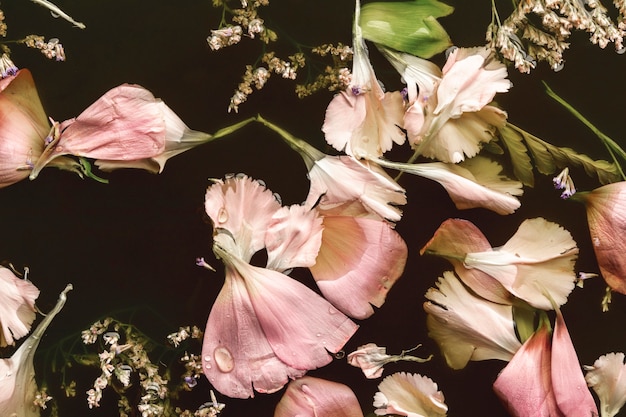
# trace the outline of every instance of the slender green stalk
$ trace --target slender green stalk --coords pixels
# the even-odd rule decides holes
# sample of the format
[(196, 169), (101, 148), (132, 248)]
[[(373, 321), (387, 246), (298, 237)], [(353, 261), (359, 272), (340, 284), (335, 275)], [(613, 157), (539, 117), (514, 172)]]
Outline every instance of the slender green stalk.
[(626, 162), (626, 152), (612, 139), (597, 128), (577, 110), (566, 101), (558, 95), (549, 87), (547, 83), (543, 82), (547, 95), (552, 98), (564, 107), (586, 126), (600, 139), (607, 149), (619, 171), (622, 179), (626, 180), (626, 176), (623, 171), (622, 168), (617, 159), (617, 155), (624, 161)]

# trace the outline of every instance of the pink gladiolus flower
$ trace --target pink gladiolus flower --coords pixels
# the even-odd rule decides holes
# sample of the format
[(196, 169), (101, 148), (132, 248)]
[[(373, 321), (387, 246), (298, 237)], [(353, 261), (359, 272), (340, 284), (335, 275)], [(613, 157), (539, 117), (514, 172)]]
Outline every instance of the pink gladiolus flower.
[(44, 148), (44, 141), (50, 130), (50, 125), (42, 106), (31, 73), (26, 69), (21, 69), (15, 75), (0, 79), (0, 187), (4, 187), (15, 183), (28, 177), (31, 169), (42, 153)]
[(617, 182), (600, 187), (589, 193), (577, 193), (573, 198), (580, 198), (586, 203), (587, 216), (592, 242), (600, 271), (605, 281), (611, 289), (626, 295), (626, 261), (623, 256), (623, 249), (626, 245), (626, 182)]
[(2, 328), (2, 332), (0, 332), (0, 347), (4, 347), (8, 345), (14, 345), (15, 339), (19, 339), (27, 334), (30, 330), (31, 325), (36, 316), (35, 304), (35, 300), (39, 295), (39, 290), (30, 281), (16, 277), (9, 269), (0, 266), (0, 324)]
[[(329, 352), (337, 353), (357, 329), (356, 325), (327, 301), (302, 284), (275, 270), (253, 266), (248, 263), (254, 253), (266, 247), (272, 255), (267, 262), (280, 270), (297, 266), (310, 266), (312, 247), (319, 247), (322, 224), (314, 215), (308, 215), (298, 208), (283, 210), (272, 193), (259, 183), (244, 176), (235, 176), (216, 183), (206, 191), (206, 210), (214, 225), (214, 252), (225, 264), (225, 282), (211, 310), (207, 324), (203, 346), (203, 370), (212, 385), (223, 394), (233, 397), (245, 398), (253, 396), (254, 392), (275, 392), (284, 386), (288, 380), (300, 377), (308, 370), (324, 366), (332, 360)], [(283, 255), (294, 264), (276, 259)], [(294, 248), (284, 246), (283, 242), (289, 242)], [(286, 218), (293, 215), (293, 220)]]
[(430, 288), (425, 295), (429, 301), (424, 303), (424, 309), (427, 314), (427, 325), (430, 337), (434, 339), (439, 346), (448, 365), (454, 369), (464, 368), (470, 360), (477, 361), (491, 359), (510, 360), (521, 345), (515, 334), (512, 312), (512, 307), (491, 302), (478, 297), (466, 289), (451, 271), (446, 271), (437, 283), (437, 288)]
[(324, 228), (321, 246), (314, 265), (309, 268), (324, 297), (340, 310), (352, 318), (365, 319), (374, 313), (372, 306), (381, 307), (385, 301), (387, 293), (404, 271), (408, 250), (406, 244), (400, 235), (386, 221), (369, 216), (367, 211), (357, 202), (351, 202), (337, 207), (331, 210), (321, 210)]
[(39, 417), (41, 409), (34, 404), (37, 388), (33, 359), (39, 343), (45, 331), (53, 319), (60, 311), (65, 304), (67, 292), (73, 287), (69, 284), (60, 295), (55, 307), (50, 311), (31, 334), (13, 354), (10, 358), (0, 359), (0, 416)]
[(401, 129), (404, 110), (404, 105), (402, 96), (399, 92), (385, 93), (380, 86), (368, 57), (367, 48), (361, 34), (361, 29), (359, 25), (360, 2), (356, 1), (353, 48), (354, 50), (352, 79), (348, 89), (336, 95), (331, 101), (327, 109), (323, 129), (327, 142), (336, 149), (356, 158), (377, 158), (381, 156), (392, 147), (394, 142), (400, 145), (405, 142), (405, 136)]
[(609, 353), (600, 357), (594, 362), (593, 366), (585, 366), (586, 373), (585, 378), (587, 383), (596, 393), (600, 400), (600, 412), (601, 417), (612, 417), (616, 415), (626, 402), (626, 366), (624, 363), (625, 356), (623, 352), (617, 353)]
[(385, 378), (378, 386), (379, 392), (375, 393), (373, 406), (378, 408), (375, 411), (376, 415), (386, 415), (390, 414), (413, 417), (446, 417), (448, 408), (442, 392), (438, 390), (437, 384), (427, 377), (417, 374), (410, 374), (403, 372), (399, 372), (391, 375)]
[(353, 391), (346, 385), (308, 376), (306, 376), (290, 382), (285, 393), (277, 405), (273, 417), (291, 417), (295, 416), (306, 417), (363, 417), (360, 405)]
[(123, 84), (110, 90), (74, 119), (64, 121), (60, 126), (60, 133), (48, 146), (44, 155), (35, 166), (31, 175), (31, 179), (35, 178), (41, 168), (60, 155), (73, 155), (96, 159), (96, 164), (103, 170), (112, 170), (120, 168), (142, 168), (154, 173), (161, 172), (169, 158), (210, 140), (211, 136), (205, 133), (190, 130), (178, 116), (164, 103), (153, 96), (151, 92), (138, 85)]

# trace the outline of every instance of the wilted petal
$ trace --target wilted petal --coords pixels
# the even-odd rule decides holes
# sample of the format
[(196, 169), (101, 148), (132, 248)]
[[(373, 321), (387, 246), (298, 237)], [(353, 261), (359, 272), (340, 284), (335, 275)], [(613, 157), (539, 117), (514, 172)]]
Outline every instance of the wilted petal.
[(377, 160), (380, 165), (412, 174), (417, 175), (439, 182), (446, 190), (458, 209), (466, 209), (480, 207), (487, 208), (499, 214), (512, 214), (521, 204), (514, 196), (523, 194), (522, 185), (519, 181), (511, 180), (500, 174), (502, 169), (500, 165), (486, 158), (478, 156), (473, 158), (469, 164), (448, 164), (439, 162), (412, 164), (399, 163)]
[(26, 69), (22, 69), (14, 76), (10, 76), (0, 80), (0, 188), (13, 184), (28, 177), (31, 169), (40, 156), (44, 148), (44, 141), (50, 130), (50, 125), (39, 98), (31, 73)]
[(551, 371), (552, 385), (557, 404), (565, 417), (581, 417), (598, 416), (598, 411), (594, 400), (588, 388), (574, 347), (560, 310), (555, 307), (557, 313), (554, 330), (552, 345), (552, 358)]
[(378, 415), (385, 415), (390, 414), (415, 417), (443, 417), (447, 415), (448, 408), (444, 401), (445, 401), (443, 393), (438, 390), (437, 384), (427, 377), (417, 374), (410, 374), (403, 372), (399, 372), (391, 375), (385, 378), (378, 386), (379, 392), (375, 395), (373, 405), (378, 409), (374, 411)]
[(353, 391), (346, 385), (308, 376), (306, 376), (290, 382), (285, 393), (277, 405), (273, 417), (292, 417), (296, 416), (305, 417), (363, 417), (360, 405)]
[(2, 332), (0, 332), (0, 347), (4, 347), (15, 343), (15, 339), (19, 339), (28, 334), (32, 323), (36, 316), (35, 301), (39, 294), (39, 290), (30, 281), (16, 277), (9, 269), (0, 266), (0, 324), (2, 327)]
[(496, 250), (477, 253), (468, 253), (464, 261), (466, 267), (478, 269), (495, 278), (509, 291), (515, 296), (524, 300), (536, 308), (547, 310), (553, 309), (550, 300), (543, 294), (547, 292), (558, 305), (564, 304), (575, 285), (576, 277), (574, 270), (574, 265), (578, 252), (578, 248), (570, 233), (559, 225), (541, 218), (525, 220), (511, 239), (504, 245)]
[(509, 291), (497, 280), (478, 269), (472, 268), (466, 268), (463, 261), (467, 253), (488, 251), (492, 249), (490, 243), (480, 230), (471, 222), (461, 219), (448, 219), (442, 223), (428, 243), (421, 249), (420, 254), (426, 253), (446, 258), (454, 267), (459, 278), (478, 295), (492, 302), (503, 304), (511, 304), (512, 297)]
[(586, 373), (585, 378), (587, 383), (596, 393), (600, 401), (600, 407), (601, 417), (612, 417), (616, 415), (626, 402), (626, 366), (624, 363), (625, 355), (621, 352), (616, 353), (609, 353), (600, 357), (594, 362), (593, 366), (585, 366)]
[(325, 214), (323, 220), (324, 230), (322, 236), (322, 243), (315, 264), (310, 269), (317, 284), (324, 296), (336, 307), (351, 317), (361, 319), (371, 316), (374, 312), (372, 305), (379, 307), (384, 303), (387, 293), (403, 272), (407, 257), (407, 246), (399, 234), (386, 222), (381, 220), (340, 214)]
[(462, 369), (470, 359), (476, 361), (490, 359), (510, 360), (521, 345), (515, 335), (511, 306), (496, 304), (475, 296), (467, 290), (451, 271), (446, 271), (437, 284), (437, 288), (430, 288), (425, 295), (429, 301), (424, 304), (424, 309), (428, 313), (427, 322), (430, 337), (436, 341), (442, 351), (448, 365), (454, 369)]
[(371, 212), (376, 214), (382, 218), (392, 221), (397, 221), (401, 219), (401, 211), (397, 206), (406, 204), (405, 190), (400, 186), (377, 165), (368, 161), (360, 161), (348, 156), (326, 156), (315, 162), (308, 174), (312, 184), (304, 206), (312, 207), (319, 203), (320, 208), (329, 208), (357, 199)]
[(432, 359), (432, 355), (426, 358), (421, 358), (406, 354), (409, 351), (404, 351), (399, 355), (387, 355), (385, 347), (380, 347), (373, 343), (369, 343), (361, 346), (355, 351), (351, 352), (347, 357), (348, 363), (353, 366), (358, 367), (362, 370), (367, 379), (372, 379), (379, 378), (382, 374), (384, 365), (388, 363), (402, 361), (412, 361), (421, 363), (426, 362)]
[(617, 182), (600, 187), (587, 194), (577, 193), (586, 203), (588, 223), (594, 250), (601, 273), (607, 284), (615, 291), (626, 295), (626, 259), (623, 255), (623, 249), (626, 245), (626, 182)]
[(550, 371), (551, 367), (551, 354), (550, 331), (549, 326), (543, 324), (522, 346), (499, 375), (493, 385), (493, 389), (513, 417), (566, 417), (559, 411), (553, 391)]
[(281, 207), (271, 191), (267, 189), (265, 185), (244, 175), (228, 176), (225, 180), (215, 180), (215, 184), (208, 187), (205, 197), (205, 209), (212, 221), (214, 227), (228, 230), (237, 244), (238, 256), (244, 260), (249, 261), (254, 253), (265, 247), (265, 235), (273, 216)]
[(0, 416), (39, 417), (41, 409), (34, 402), (37, 389), (33, 359), (40, 341), (45, 331), (53, 319), (60, 311), (65, 304), (67, 291), (68, 293), (73, 287), (69, 284), (60, 295), (55, 307), (48, 313), (31, 334), (8, 359), (0, 359)]

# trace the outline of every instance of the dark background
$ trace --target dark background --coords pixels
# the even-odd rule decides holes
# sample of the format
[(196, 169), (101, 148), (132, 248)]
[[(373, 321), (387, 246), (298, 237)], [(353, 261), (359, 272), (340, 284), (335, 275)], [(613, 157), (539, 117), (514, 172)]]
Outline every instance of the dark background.
[[(38, 373), (59, 401), (61, 417), (85, 415), (116, 416), (116, 394), (105, 390), (102, 409), (87, 411), (85, 393), (99, 374), (97, 368), (73, 369), (78, 380), (77, 399), (65, 400), (58, 389), (58, 375), (47, 373), (48, 353), (60, 339), (75, 335), (106, 314), (130, 320), (157, 341), (182, 326), (194, 324), (203, 329), (211, 306), (223, 282), (223, 270), (211, 274), (195, 265), (195, 257), (204, 256), (212, 265), (219, 265), (211, 253), (211, 227), (202, 207), (208, 179), (239, 172), (264, 180), (270, 189), (282, 196), (284, 204), (300, 203), (309, 189), (304, 163), (272, 132), (259, 125), (251, 125), (230, 137), (192, 150), (169, 161), (160, 176), (130, 169), (102, 175), (111, 181), (105, 185), (52, 169), (45, 169), (36, 181), (25, 181), (0, 190), (0, 260), (31, 268), (29, 277), (42, 291), (37, 305), (46, 312), (68, 282), (75, 284), (64, 309), (48, 330), (37, 356)], [(26, 0), (4, 0), (0, 5), (5, 14), (11, 40), (33, 33), (60, 38), (66, 50), (67, 62), (47, 61), (38, 51), (12, 45), (12, 58), (19, 67), (31, 70), (47, 113), (57, 121), (76, 116), (110, 88), (126, 82), (141, 84), (166, 102), (192, 129), (211, 132), (258, 113), (324, 150), (321, 124), (332, 93), (324, 92), (300, 101), (293, 92), (294, 83), (274, 75), (262, 92), (255, 92), (236, 114), (225, 111), (246, 64), (253, 64), (263, 49), (259, 42), (244, 38), (240, 45), (212, 52), (205, 39), (218, 24), (220, 13), (208, 0), (163, 1), (159, 0), (57, 0), (57, 6), (88, 27), (83, 31), (60, 19), (54, 19), (46, 9)], [(445, 394), (450, 416), (507, 416), (490, 387), (505, 363), (497, 361), (473, 362), (458, 372), (447, 368), (434, 342), (427, 338), (422, 295), (449, 266), (444, 260), (419, 256), (419, 251), (444, 219), (457, 216), (473, 221), (496, 247), (505, 243), (524, 219), (542, 216), (569, 229), (581, 249), (576, 271), (597, 272), (583, 206), (560, 199), (550, 177), (537, 175), (535, 189), (526, 189), (521, 208), (514, 215), (502, 216), (480, 209), (458, 212), (438, 184), (406, 175), (401, 180), (410, 200), (396, 228), (407, 242), (410, 254), (405, 273), (392, 289), (384, 306), (365, 322), (345, 347), (346, 353), (367, 342), (375, 342), (394, 354), (422, 343), (417, 356), (436, 355), (427, 364), (405, 363), (386, 365), (385, 376), (399, 370), (429, 375)], [(572, 147), (597, 158), (607, 158), (597, 138), (558, 105), (544, 95), (540, 79), (545, 80), (608, 135), (623, 144), (624, 57), (590, 44), (585, 33), (573, 35), (564, 70), (554, 74), (543, 64), (528, 77), (510, 69), (513, 90), (496, 98), (509, 113), (509, 120), (553, 144)], [(286, 35), (307, 46), (340, 41), (351, 44), (353, 1), (272, 0), (271, 5), (261, 11), (268, 27), (278, 30), (283, 42), (276, 48), (282, 58), (297, 51)], [(582, 364), (591, 364), (601, 354), (626, 349), (623, 327), (626, 305), (623, 295), (615, 295), (610, 312), (602, 313), (599, 305), (606, 285), (599, 278), (574, 291), (562, 309)], [(457, 8), (454, 14), (441, 20), (457, 46), (474, 46), (484, 44), (484, 32), (491, 17), (489, 0), (479, 1), (448, 1)], [(359, 369), (337, 360), (309, 374), (345, 383), (355, 391), (366, 414), (373, 411), (372, 400), (379, 380), (366, 380)], [(227, 404), (223, 416), (270, 416), (283, 391), (243, 401), (217, 396)], [(391, 89), (402, 88), (395, 73), (374, 50), (371, 55), (379, 77)], [(209, 384), (204, 380), (191, 394), (181, 397), (181, 406), (193, 409), (208, 400)], [(590, 189), (598, 185), (581, 170), (572, 171), (578, 189)], [(389, 156), (405, 160), (409, 150), (405, 147)], [(306, 272), (297, 272), (295, 276), (314, 287)]]

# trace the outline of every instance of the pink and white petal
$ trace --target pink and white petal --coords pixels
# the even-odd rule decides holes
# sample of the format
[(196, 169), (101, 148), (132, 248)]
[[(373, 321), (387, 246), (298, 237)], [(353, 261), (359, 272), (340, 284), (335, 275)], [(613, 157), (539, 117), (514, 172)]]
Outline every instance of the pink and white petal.
[(32, 323), (36, 316), (35, 301), (39, 295), (39, 290), (29, 281), (16, 277), (11, 270), (0, 266), (0, 324), (2, 328), (0, 335), (0, 348), (9, 345), (14, 345), (16, 339), (19, 339), (28, 334)]
[(212, 307), (206, 327), (202, 349), (203, 371), (210, 382), (220, 393), (235, 398), (246, 398), (255, 396), (253, 389), (262, 393), (270, 393), (281, 389), (289, 380), (303, 375), (305, 370), (294, 369), (280, 360), (273, 351), (262, 329), (250, 300), (250, 296), (242, 277), (234, 270), (227, 268), (224, 285)]
[(550, 372), (551, 365), (550, 334), (549, 327), (542, 325), (522, 346), (499, 375), (493, 385), (493, 389), (513, 417), (566, 417), (558, 408), (553, 390)]
[(512, 298), (510, 293), (498, 280), (478, 269), (472, 268), (467, 268), (463, 260), (467, 253), (488, 251), (492, 249), (490, 243), (481, 231), (471, 222), (461, 219), (448, 219), (442, 223), (428, 243), (421, 249), (420, 254), (426, 253), (446, 258), (454, 267), (459, 278), (478, 295), (490, 301), (501, 304), (511, 304)]
[(557, 223), (547, 221), (546, 219), (540, 217), (529, 219), (523, 221), (516, 232), (499, 250), (515, 254), (524, 259), (524, 262), (529, 263), (531, 259), (538, 263), (560, 257), (565, 257), (575, 259), (578, 252), (577, 245), (569, 232)]
[(291, 367), (304, 370), (316, 369), (329, 363), (332, 359), (329, 353), (337, 353), (356, 331), (358, 326), (321, 296), (299, 282), (279, 272), (253, 266), (233, 257), (231, 262), (243, 277), (257, 318), (276, 356)]
[(342, 91), (334, 96), (326, 109), (325, 118), (322, 129), (325, 135), (326, 142), (338, 151), (344, 151), (353, 137), (353, 132), (361, 126), (366, 116), (366, 99), (364, 95), (355, 95), (350, 91)]
[(309, 173), (311, 186), (304, 206), (313, 207), (319, 203), (320, 207), (325, 209), (357, 199), (371, 212), (391, 221), (397, 221), (401, 219), (401, 211), (397, 206), (406, 204), (405, 190), (400, 186), (376, 164), (368, 161), (360, 161), (348, 156), (337, 157), (333, 156), (327, 156), (317, 161)]
[(451, 271), (446, 271), (437, 283), (437, 288), (430, 288), (425, 295), (428, 300), (423, 306), (427, 314), (427, 325), (430, 337), (434, 339), (439, 346), (449, 366), (455, 369), (461, 369), (471, 360), (477, 361), (491, 359), (510, 360), (521, 345), (515, 335), (511, 306), (496, 304), (475, 296), (467, 290)]
[(273, 417), (291, 417), (295, 416), (306, 417), (364, 417), (355, 393), (347, 386), (343, 384), (309, 376), (305, 376), (290, 382), (283, 396), (277, 405)]
[(407, 108), (403, 118), (403, 124), (404, 128), (407, 132), (408, 139), (411, 146), (415, 146), (420, 141), (425, 122), (424, 105), (424, 101), (420, 95), (415, 102)]
[(448, 409), (442, 392), (438, 390), (437, 384), (427, 377), (419, 374), (411, 374), (403, 372), (399, 372), (386, 377), (378, 386), (379, 392), (384, 395), (378, 397), (374, 405), (378, 407), (385, 407), (386, 410), (376, 410), (376, 414), (391, 413), (406, 416), (421, 417), (445, 417)]
[(151, 157), (159, 154), (164, 151), (167, 131), (164, 112), (165, 104), (146, 89), (138, 85), (124, 84), (110, 90), (97, 100), (77, 117), (72, 120), (64, 122), (61, 136), (55, 150), (56, 155), (69, 154), (97, 159), (114, 160), (133, 160)]
[(325, 216), (322, 243), (316, 263), (310, 269), (317, 284), (325, 298), (348, 316), (359, 319), (365, 319), (374, 313), (372, 306), (381, 307), (385, 300), (387, 293), (401, 275), (405, 267), (407, 256), (407, 246), (403, 239), (384, 221), (346, 216)]
[(564, 416), (571, 417), (579, 417), (598, 416), (598, 410), (586, 382), (574, 347), (560, 310), (556, 308), (556, 317), (552, 345), (552, 357), (551, 372), (552, 384), (557, 404)]
[(267, 268), (282, 272), (291, 268), (300, 267), (309, 267), (315, 264), (322, 240), (323, 226), (318, 210), (299, 205), (293, 205), (289, 207), (283, 207), (275, 212), (266, 232), (265, 243), (268, 255)]
[(585, 378), (587, 385), (593, 389), (600, 400), (600, 407), (601, 417), (614, 417), (626, 403), (626, 366), (624, 363), (625, 355), (621, 352), (616, 353), (609, 353), (600, 357), (594, 362), (593, 366), (585, 366), (586, 373)]
[(205, 209), (212, 221), (215, 229), (219, 228), (228, 230), (232, 235), (241, 253), (239, 255), (246, 261), (250, 259), (254, 253), (265, 247), (265, 234), (275, 212), (282, 207), (271, 191), (266, 188), (264, 184), (254, 180), (245, 175), (229, 176), (224, 180), (219, 180), (208, 188), (205, 197)]

